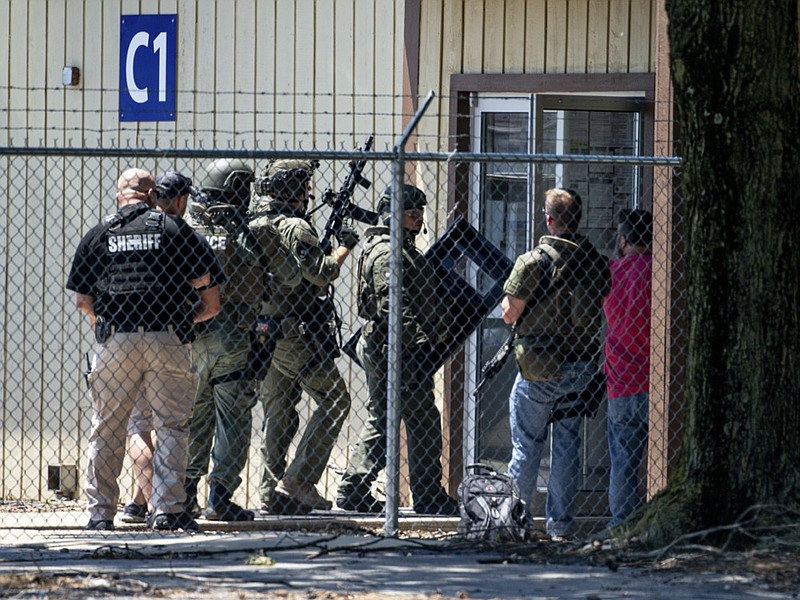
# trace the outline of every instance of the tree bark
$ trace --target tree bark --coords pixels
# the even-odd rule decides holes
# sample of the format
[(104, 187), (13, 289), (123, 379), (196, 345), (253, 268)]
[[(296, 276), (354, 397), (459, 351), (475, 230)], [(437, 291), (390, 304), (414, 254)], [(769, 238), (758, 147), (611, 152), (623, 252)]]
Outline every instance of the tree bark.
[(690, 531), (734, 522), (747, 508), (763, 503), (797, 505), (800, 500), (800, 179), (800, 78), (798, 70), (798, 2), (783, 0), (666, 0), (676, 114), (679, 124), (680, 184), (677, 191), (686, 204), (688, 342), (686, 372), (686, 418), (680, 468), (664, 492), (653, 500), (640, 524), (656, 544)]

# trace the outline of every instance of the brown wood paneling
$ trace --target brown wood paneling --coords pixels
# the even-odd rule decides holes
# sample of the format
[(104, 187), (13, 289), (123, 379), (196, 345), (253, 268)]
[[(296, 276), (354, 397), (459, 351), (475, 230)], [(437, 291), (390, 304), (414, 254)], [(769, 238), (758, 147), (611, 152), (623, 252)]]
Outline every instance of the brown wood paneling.
[[(683, 266), (675, 262), (675, 257), (682, 255), (683, 224), (680, 215), (682, 211), (674, 206), (674, 178), (672, 169), (657, 170), (654, 179), (653, 219), (654, 233), (654, 264), (661, 266), (653, 274), (653, 307), (651, 323), (650, 427), (647, 460), (647, 494), (649, 498), (665, 487), (677, 461), (679, 449), (679, 431), (682, 427), (683, 373), (677, 365), (682, 363), (681, 357), (673, 355), (673, 348), (680, 352), (684, 318), (681, 309), (684, 286), (679, 275)], [(673, 156), (675, 151), (673, 140), (674, 121), (669, 63), (668, 19), (662, 1), (658, 1), (656, 12), (657, 33), (655, 122), (654, 129), (654, 155), (659, 156)]]
[(451, 92), (455, 94), (469, 91), (490, 92), (504, 92), (509, 93), (547, 91), (554, 93), (619, 91), (636, 90), (653, 91), (655, 74), (508, 74), (491, 74), (483, 75), (464, 73), (451, 75)]
[(412, 114), (416, 111), (418, 104), (417, 94), (419, 89), (420, 55), (421, 46), (420, 41), (420, 0), (410, 0), (405, 2), (404, 23), (403, 64), (403, 114)]

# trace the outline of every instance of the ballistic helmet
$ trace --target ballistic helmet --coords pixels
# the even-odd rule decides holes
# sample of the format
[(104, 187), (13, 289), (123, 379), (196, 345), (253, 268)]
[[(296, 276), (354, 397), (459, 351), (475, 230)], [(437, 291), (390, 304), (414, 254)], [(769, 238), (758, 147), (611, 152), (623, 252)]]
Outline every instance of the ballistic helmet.
[[(409, 184), (403, 184), (403, 210), (420, 209), (427, 205), (427, 199), (425, 194), (418, 188)], [(390, 185), (385, 191), (377, 203), (376, 210), (379, 213), (386, 213), (390, 212), (392, 188)]]
[(253, 169), (243, 161), (238, 159), (218, 159), (208, 165), (201, 186), (202, 192), (206, 194), (210, 200), (216, 203), (226, 203), (238, 205), (245, 205), (249, 204), (251, 192), (251, 185), (255, 179)]
[(269, 162), (263, 173), (263, 177), (259, 181), (258, 191), (263, 195), (268, 195), (280, 200), (307, 199), (307, 192), (306, 185), (310, 180), (315, 169), (320, 164), (316, 161), (292, 159), (277, 159)]

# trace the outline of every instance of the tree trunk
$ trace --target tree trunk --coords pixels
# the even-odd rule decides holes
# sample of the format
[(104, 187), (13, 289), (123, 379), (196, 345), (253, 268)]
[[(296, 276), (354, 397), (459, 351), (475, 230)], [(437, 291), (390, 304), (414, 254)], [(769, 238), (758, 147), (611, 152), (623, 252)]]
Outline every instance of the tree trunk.
[(686, 420), (681, 465), (664, 494), (654, 499), (642, 524), (659, 544), (682, 533), (734, 522), (746, 508), (762, 503), (797, 504), (800, 500), (800, 211), (800, 83), (798, 72), (798, 2), (782, 0), (666, 0), (676, 113), (680, 128), (680, 154), (683, 158), (678, 191), (685, 201), (687, 217), (687, 303), (689, 322), (686, 374)]

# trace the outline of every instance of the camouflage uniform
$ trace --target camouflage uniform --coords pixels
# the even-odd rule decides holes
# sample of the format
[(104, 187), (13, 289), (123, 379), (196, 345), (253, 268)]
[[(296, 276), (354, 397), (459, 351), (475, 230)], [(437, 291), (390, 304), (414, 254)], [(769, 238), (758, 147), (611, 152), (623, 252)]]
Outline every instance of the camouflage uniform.
[[(407, 436), (410, 484), (415, 512), (422, 514), (455, 514), (458, 506), (442, 487), (442, 435), (441, 416), (435, 404), (433, 377), (426, 363), (432, 345), (437, 343), (444, 316), (447, 312), (447, 299), (442, 293), (435, 270), (428, 260), (415, 246), (415, 234), (405, 230), (403, 249), (402, 328), (402, 358), (400, 416), (405, 424)], [(369, 415), (351, 455), (348, 466), (337, 493), (337, 504), (340, 508), (362, 512), (376, 512), (382, 505), (371, 496), (370, 487), (386, 464), (387, 384), (386, 346), (388, 337), (390, 236), (389, 226), (369, 228), (365, 233), (364, 249), (359, 261), (359, 315), (367, 320), (362, 330), (357, 349), (359, 358), (366, 371), (369, 394)], [(413, 186), (405, 185), (404, 210), (422, 209), (426, 203), (424, 194)], [(379, 207), (388, 210), (388, 189)]]
[[(272, 222), (299, 263), (302, 279), (298, 285), (291, 288), (274, 281), (264, 313), (275, 320), (278, 332), (272, 363), (262, 385), (261, 397), (265, 414), (262, 447), (262, 473), (260, 490), (263, 512), (278, 513), (330, 508), (331, 503), (320, 496), (314, 486), (320, 481), (351, 404), (349, 392), (334, 362), (339, 353), (337, 339), (333, 332), (336, 316), (329, 288), (341, 271), (335, 258), (323, 254), (317, 232), (305, 216), (304, 208), (283, 210), (281, 202), (264, 197), (256, 210), (257, 217)], [(304, 390), (317, 405), (297, 445), (293, 460), (287, 464), (287, 457), (291, 443), (299, 429), (298, 405)], [(302, 161), (279, 161), (289, 171), (296, 162), (310, 175), (312, 168)]]

